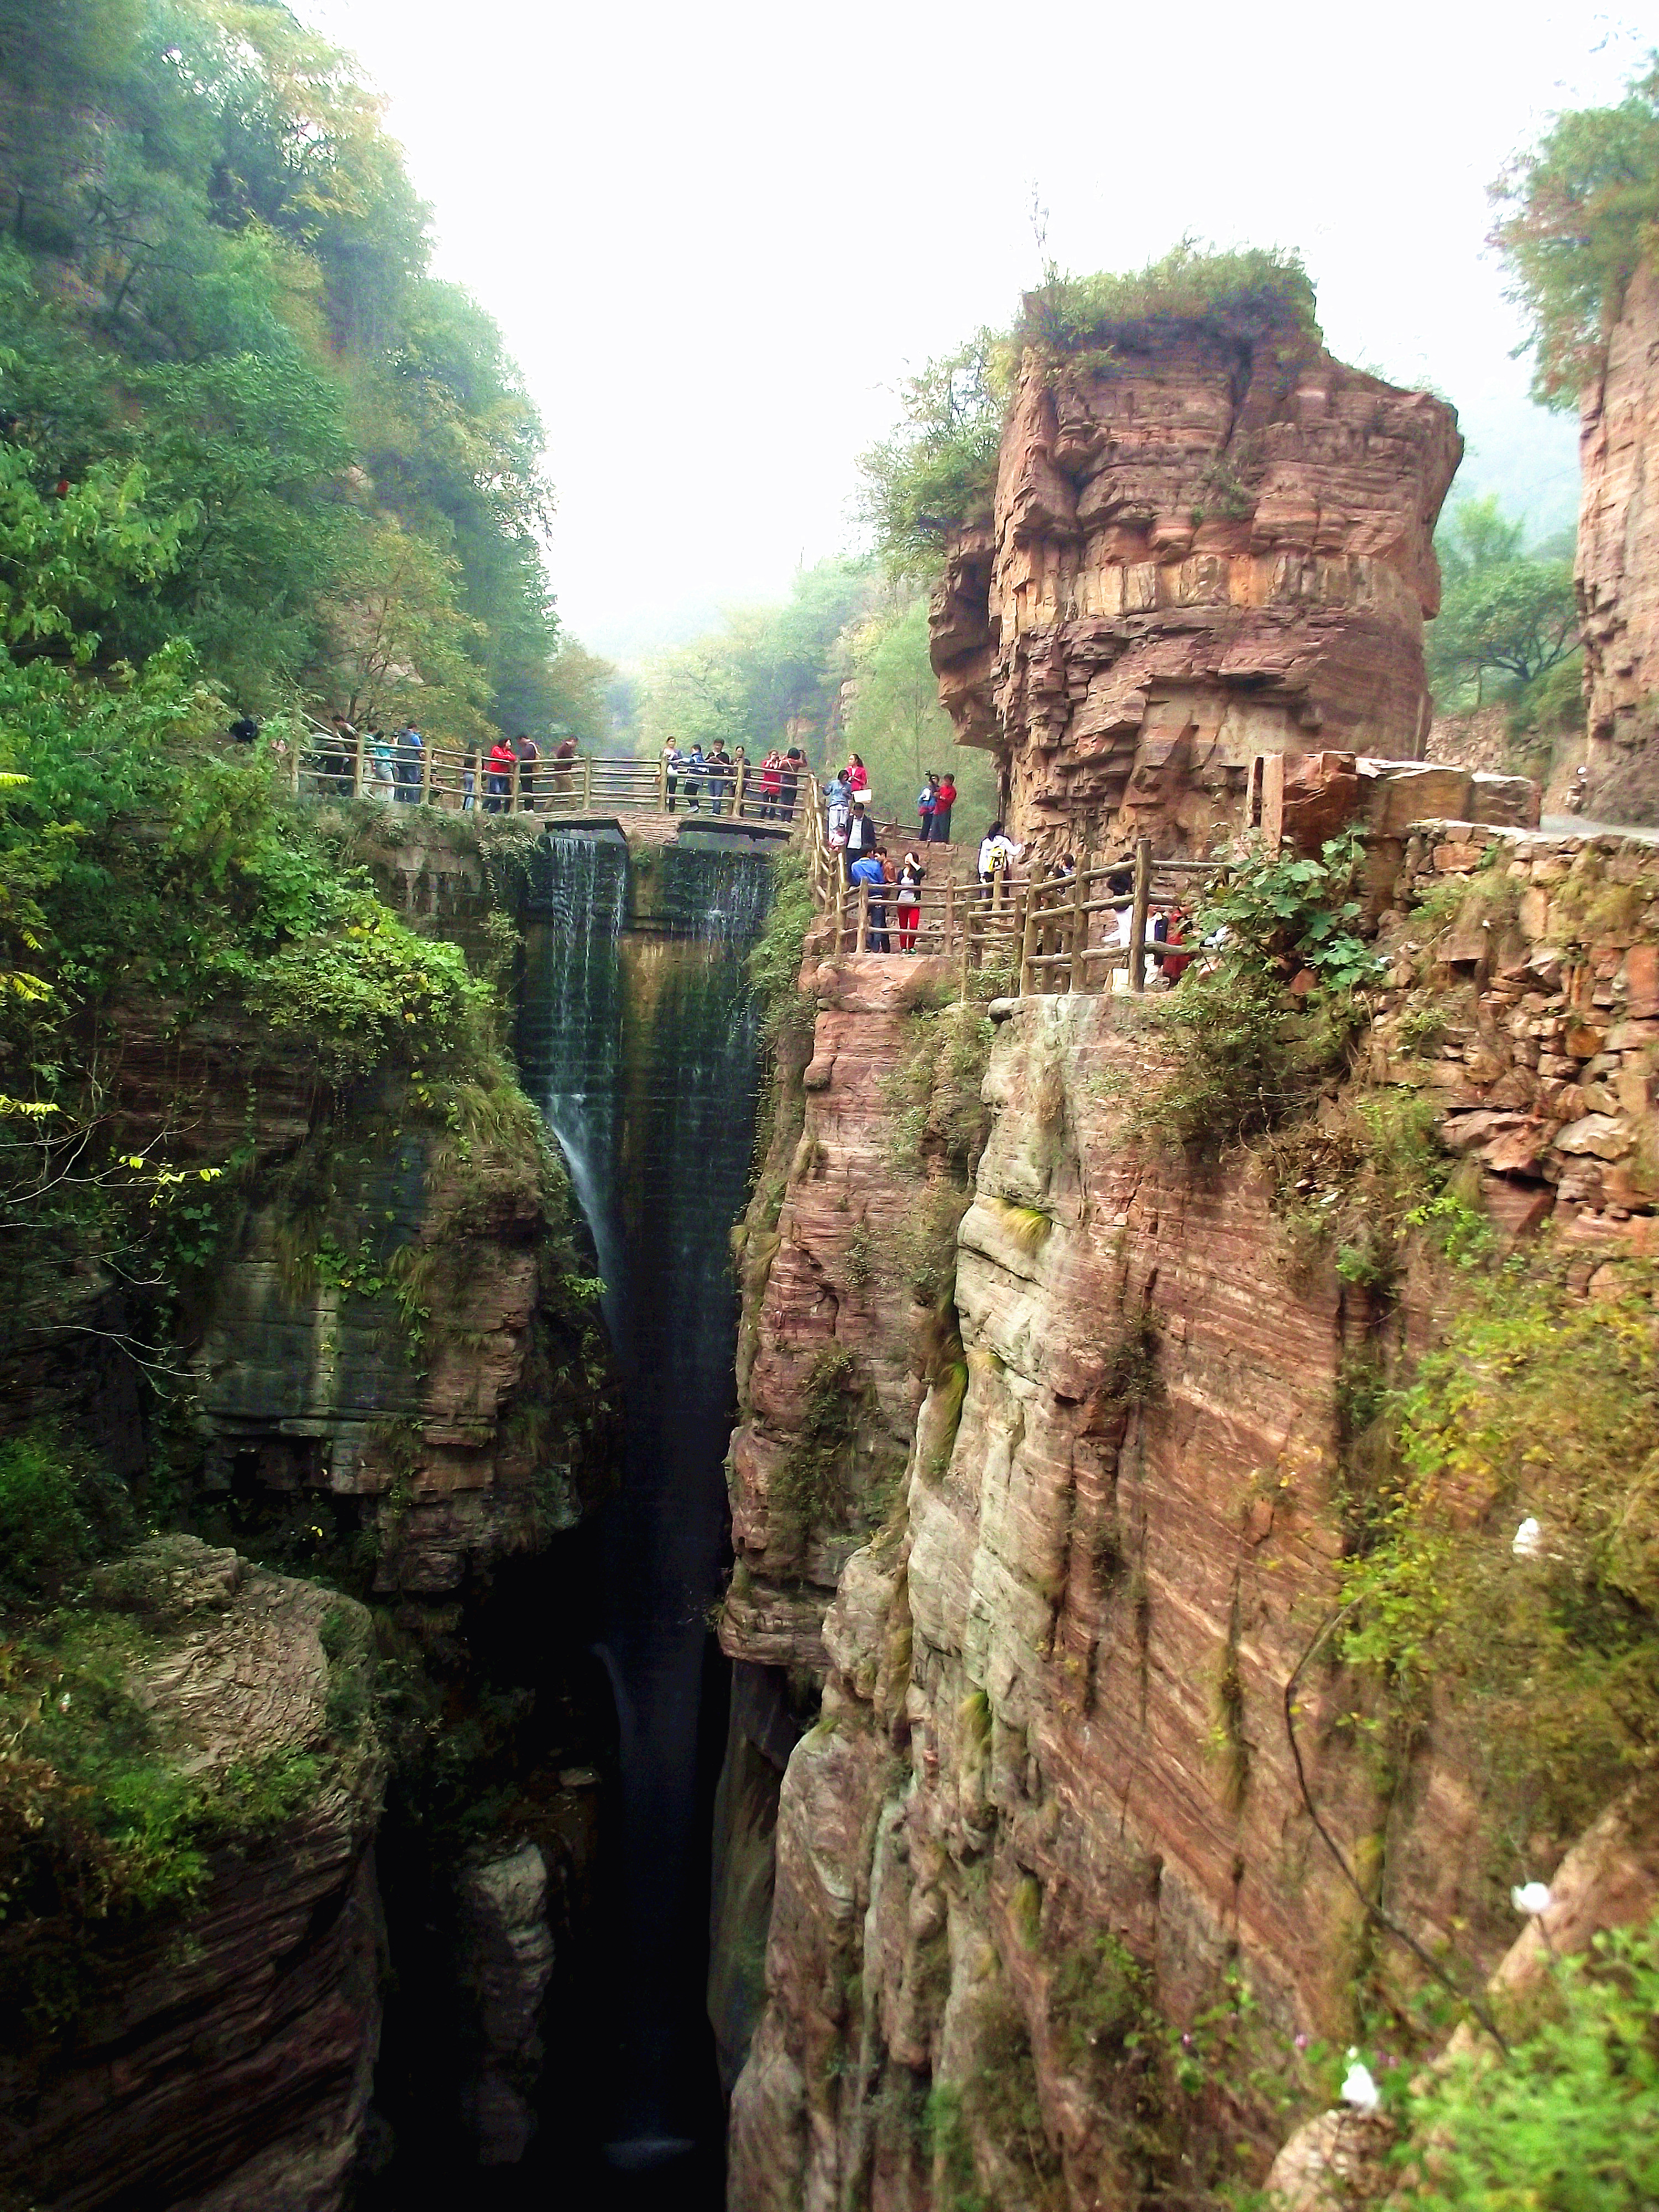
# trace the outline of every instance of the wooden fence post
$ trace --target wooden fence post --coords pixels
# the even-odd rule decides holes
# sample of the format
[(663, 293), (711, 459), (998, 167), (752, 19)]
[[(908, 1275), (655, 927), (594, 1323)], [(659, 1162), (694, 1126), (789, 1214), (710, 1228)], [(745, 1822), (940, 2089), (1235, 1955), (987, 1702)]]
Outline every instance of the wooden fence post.
[(844, 867), (832, 853), (831, 859), (836, 868), (835, 902), (836, 928), (835, 933), (835, 951), (838, 958), (844, 948), (843, 939), (845, 922), (845, 896), (847, 887)]
[(420, 805), (429, 805), (431, 800), (433, 748), (423, 742), (421, 753), (421, 788)]
[(1040, 880), (1034, 876), (1028, 883), (1025, 892), (1025, 910), (1021, 946), (1018, 990), (1018, 996), (1029, 995), (1031, 989), (1031, 958), (1036, 948), (1036, 915)]
[(582, 756), (582, 805), (584, 812), (590, 811), (592, 807), (592, 760), (590, 756)]
[(353, 799), (362, 799), (364, 791), (366, 738), (361, 729), (356, 732), (354, 738), (353, 786)]
[(964, 902), (961, 922), (961, 952), (959, 999), (963, 1004), (969, 1000), (971, 954), (971, 938), (975, 908), (974, 903), (971, 900)]
[(854, 951), (860, 954), (868, 951), (869, 885), (861, 883), (859, 888), (858, 908)]
[(1073, 993), (1086, 990), (1086, 937), (1089, 919), (1085, 910), (1088, 870), (1083, 860), (1076, 862), (1073, 884), (1070, 954), (1067, 974), (1067, 989)]
[(1137, 841), (1135, 850), (1135, 871), (1130, 951), (1131, 987), (1133, 993), (1143, 993), (1145, 986), (1145, 951), (1150, 887), (1151, 865), (1150, 839), (1143, 837)]

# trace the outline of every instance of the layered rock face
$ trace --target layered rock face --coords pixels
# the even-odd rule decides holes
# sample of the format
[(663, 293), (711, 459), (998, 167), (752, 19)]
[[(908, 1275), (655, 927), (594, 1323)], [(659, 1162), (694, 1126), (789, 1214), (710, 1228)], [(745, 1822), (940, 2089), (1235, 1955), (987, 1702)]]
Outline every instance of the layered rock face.
[(1029, 356), (1002, 441), (994, 524), (960, 534), (932, 611), (933, 661), (960, 741), (1006, 750), (1010, 819), (1042, 854), (1150, 832), (1166, 853), (1203, 843), (1218, 821), (1237, 822), (1253, 756), (1328, 747), (1383, 757), (1419, 757), (1431, 717), (1421, 653), (1422, 620), (1439, 605), (1431, 532), (1462, 448), (1450, 410), (1430, 394), (1405, 392), (1337, 362), (1299, 328), (1243, 331), (1159, 321), (1109, 331), (1103, 349), (1054, 365)]
[(1589, 811), (1607, 818), (1650, 823), (1659, 817), (1659, 270), (1644, 261), (1629, 283), (1621, 314), (1609, 333), (1604, 368), (1581, 394), (1581, 496), (1576, 574), (1583, 634), (1589, 722)]
[[(1516, 1925), (1486, 1856), (1479, 1740), (1448, 1700), (1398, 1769), (1368, 1754), (1364, 1686), (1318, 1664), (1297, 1690), (1299, 1777), (1285, 1724), (1285, 1688), (1337, 1606), (1350, 1363), (1382, 1346), (1407, 1358), (1434, 1340), (1434, 1279), (1408, 1274), (1389, 1304), (1358, 1277), (1293, 1259), (1266, 1170), (1247, 1153), (1206, 1163), (1146, 1144), (1134, 1113), (1168, 1066), (1160, 1029), (1123, 999), (1075, 997), (1001, 1005), (984, 1089), (992, 1123), (960, 1232), (953, 1304), (921, 1334), (879, 1243), (870, 1279), (848, 1287), (852, 1227), (830, 1195), (791, 1183), (762, 1301), (747, 1427), (733, 1452), (734, 1510), (750, 1565), (750, 1613), (727, 1608), (728, 1649), (762, 1613), (779, 1469), (811, 1423), (811, 1393), (789, 1348), (822, 1314), (864, 1316), (871, 1365), (921, 1394), (900, 1498), (846, 1563), (817, 1639), (797, 1587), (793, 1630), (767, 1653), (825, 1663), (821, 1716), (792, 1753), (780, 1793), (765, 2007), (732, 2100), (731, 2204), (749, 2212), (806, 2207), (940, 2212), (973, 2195), (1014, 2212), (1198, 2202), (1219, 2167), (1260, 2180), (1284, 2136), (1273, 2092), (1292, 2035), (1348, 2039), (1352, 1987), (1378, 1937), (1314, 1824), (1316, 1812), (1401, 1924), (1469, 1971), (1495, 1966)], [(1654, 1237), (1659, 864), (1645, 848), (1422, 823), (1402, 842), (1387, 902), (1403, 913), (1359, 1079), (1427, 1091), (1506, 1237), (1555, 1217), (1573, 1287), (1599, 1297)], [(899, 1218), (905, 1200), (878, 1107), (913, 1048), (880, 1000), (890, 962), (822, 969), (801, 1175), (826, 1151), (854, 1217)]]
[(341, 1094), (241, 1018), (203, 1022), (179, 1036), (160, 1014), (123, 1023), (110, 1087), (135, 1142), (159, 1139), (181, 1167), (218, 1166), (236, 1156), (239, 1198), (200, 1312), (200, 1409), (209, 1505), (217, 1495), (228, 1513), (322, 1510), (330, 1536), (374, 1547), (377, 1588), (440, 1595), (495, 1558), (530, 1550), (574, 1521), (599, 1479), (593, 1447), (605, 1433), (607, 1359), (595, 1315), (562, 1288), (572, 1262), (531, 1113), (508, 1092), (463, 1085), (440, 1097), (400, 1074), (375, 1078)]
[(342, 2203), (362, 2134), (379, 2040), (380, 1926), (371, 1849), (385, 1769), (368, 1715), (368, 1617), (362, 1607), (313, 1586), (250, 1568), (233, 1553), (176, 1536), (155, 1540), (105, 1576), (106, 1601), (144, 1618), (155, 1639), (131, 1684), (157, 1729), (162, 1755), (210, 1782), (228, 1769), (267, 1775), (286, 1764), (296, 1780), (289, 1810), (211, 1852), (202, 1887), (185, 1915), (106, 1946), (93, 1996), (68, 2033), (0, 2053), (0, 2136), (9, 2181), (27, 2187), (30, 2200), (76, 2209), (143, 2203), (190, 2212), (327, 2212)]

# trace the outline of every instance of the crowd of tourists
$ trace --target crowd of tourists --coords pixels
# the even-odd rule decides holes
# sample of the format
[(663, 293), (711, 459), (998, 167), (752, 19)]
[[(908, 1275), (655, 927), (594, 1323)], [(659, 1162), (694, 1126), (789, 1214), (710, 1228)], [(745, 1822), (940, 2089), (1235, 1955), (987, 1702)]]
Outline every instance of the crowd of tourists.
[[(542, 750), (532, 735), (499, 736), (487, 750), (476, 744), (447, 754), (442, 761), (431, 752), (419, 727), (410, 720), (390, 732), (376, 727), (360, 732), (343, 714), (335, 714), (306, 760), (319, 794), (409, 805), (459, 798), (461, 810), (496, 813), (538, 811), (549, 789), (556, 793), (568, 789), (578, 741), (568, 734), (551, 748), (544, 781)], [(230, 726), (231, 736), (249, 744), (258, 736), (258, 724), (246, 714)]]
[(807, 773), (805, 754), (798, 745), (770, 749), (758, 763), (750, 763), (744, 746), (728, 749), (720, 738), (706, 749), (698, 741), (685, 749), (672, 738), (661, 747), (660, 760), (665, 810), (675, 813), (683, 801), (687, 812), (701, 812), (705, 792), (713, 815), (787, 823), (793, 822), (801, 776)]

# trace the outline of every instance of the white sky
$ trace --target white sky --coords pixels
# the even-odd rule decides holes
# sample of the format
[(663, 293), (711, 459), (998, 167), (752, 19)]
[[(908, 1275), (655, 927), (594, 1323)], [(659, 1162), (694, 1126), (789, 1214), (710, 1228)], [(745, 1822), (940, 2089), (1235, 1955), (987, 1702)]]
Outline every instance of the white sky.
[(1135, 267), (1181, 237), (1300, 247), (1316, 284), (1332, 350), (1407, 382), (1431, 381), (1457, 403), (1473, 450), (1462, 481), (1493, 485), (1547, 529), (1572, 514), (1577, 474), (1572, 424), (1532, 410), (1487, 233), (1486, 182), (1557, 107), (1610, 100), (1659, 37), (1659, 0), (1629, 0), (1613, 14), (1542, 0), (1415, 0), (1253, 10), (1201, 0), (1127, 8), (995, 9), (976, 0), (847, 0), (823, 10), (735, 1), (539, 6), (507, 0), (296, 0), (301, 15), (362, 58), (433, 213), (439, 272), (466, 283), (501, 323), (544, 416), (560, 507), (550, 565), (567, 628), (592, 648), (629, 659), (703, 626), (720, 605), (783, 595), (796, 562), (855, 547), (854, 456), (892, 421), (894, 379), (983, 322), (1005, 323), (1038, 269), (1029, 213), (1034, 184), (1049, 212), (1048, 252), (1069, 270)]

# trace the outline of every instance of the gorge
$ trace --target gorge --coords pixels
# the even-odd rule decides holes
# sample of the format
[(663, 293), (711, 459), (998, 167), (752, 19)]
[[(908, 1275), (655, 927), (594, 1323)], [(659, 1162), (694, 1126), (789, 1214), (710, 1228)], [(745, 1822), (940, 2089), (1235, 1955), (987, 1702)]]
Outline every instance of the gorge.
[[(1659, 849), (1652, 832), (1659, 295), (1647, 229), (1568, 334), (1541, 294), (1540, 349), (1581, 368), (1583, 717), (1540, 723), (1539, 668), (1461, 717), (1431, 696), (1440, 520), (1464, 451), (1451, 403), (1336, 358), (1295, 255), (1182, 246), (1128, 276), (1043, 275), (1013, 319), (908, 383), (905, 423), (864, 463), (884, 571), (825, 563), (728, 656), (677, 645), (635, 711), (559, 629), (546, 585), (540, 425), (489, 318), (430, 270), (426, 218), (362, 82), (283, 9), (61, 0), (46, 28), (0, 25), (0, 2212), (401, 2212), (428, 2201), (732, 2212), (1346, 2212), (1364, 2205), (1632, 2212), (1654, 2198), (1659, 1875)], [(970, 760), (952, 845), (921, 836), (921, 920), (848, 868), (817, 787), (873, 726), (889, 749), (862, 812), (895, 859), (933, 744)], [(1527, 591), (1571, 595), (1565, 554), (1463, 575), (1494, 630)], [(1597, 136), (1659, 177), (1658, 79)], [(1010, 866), (978, 865), (981, 796), (1010, 834)], [(1540, 191), (1513, 226), (1589, 220)]]

